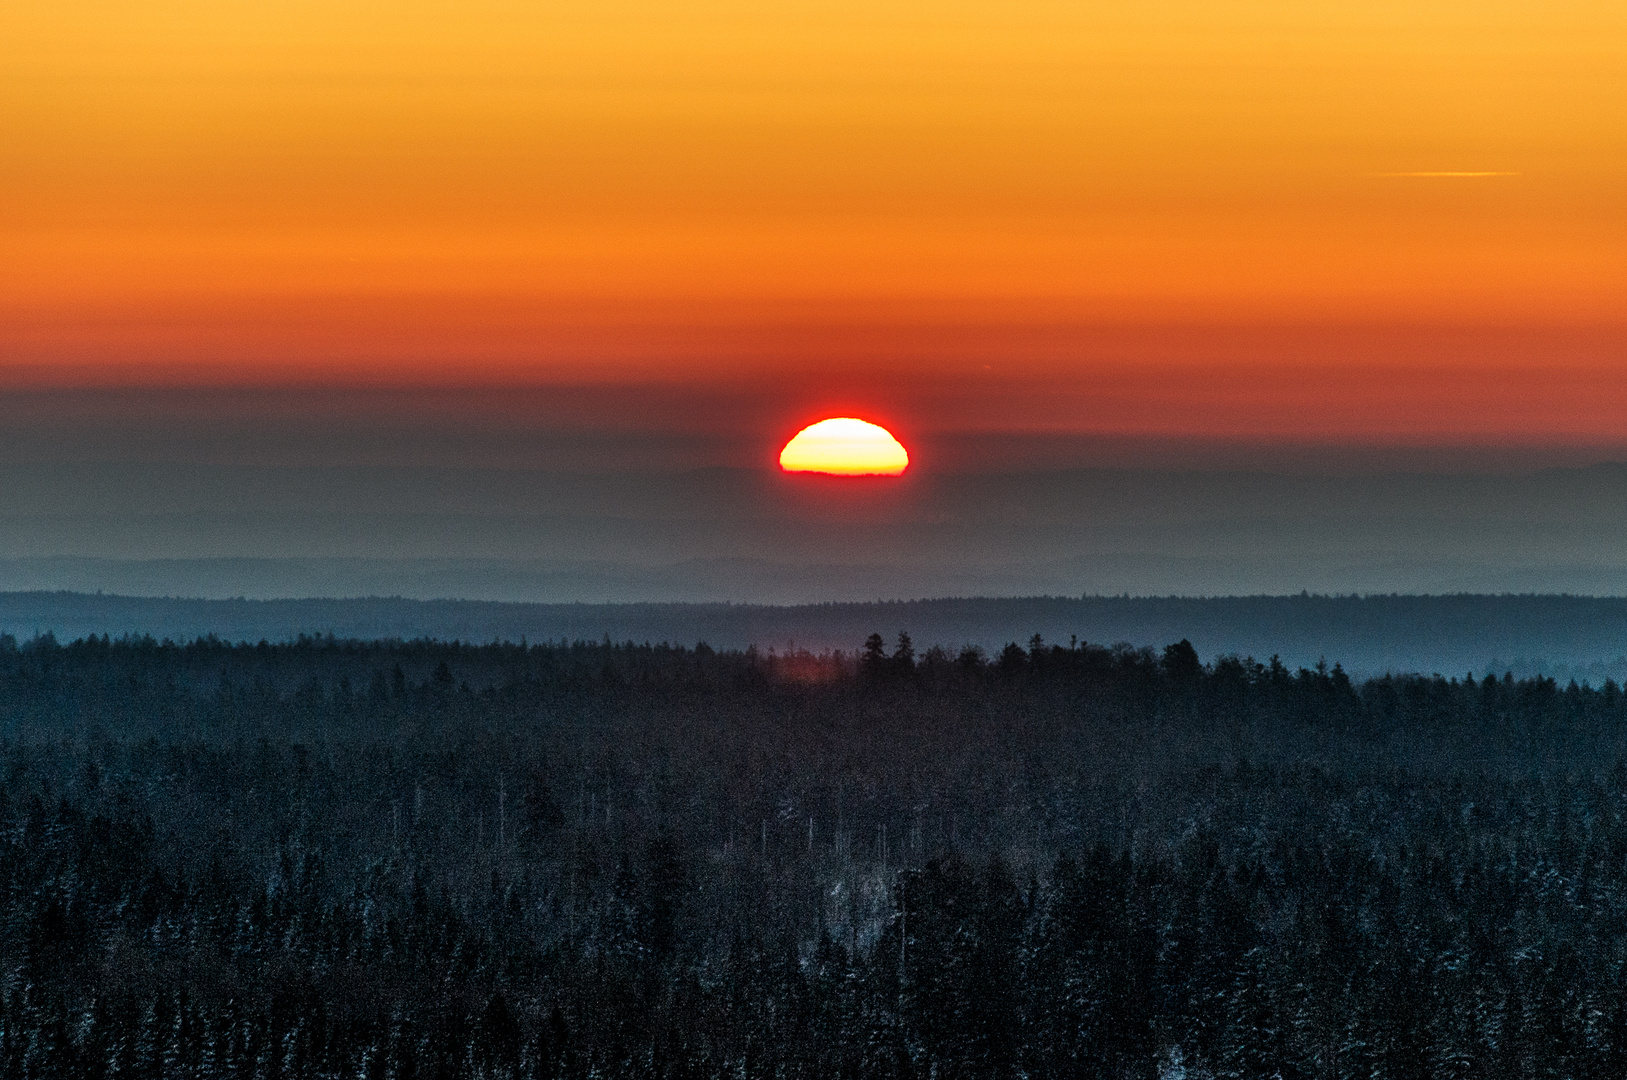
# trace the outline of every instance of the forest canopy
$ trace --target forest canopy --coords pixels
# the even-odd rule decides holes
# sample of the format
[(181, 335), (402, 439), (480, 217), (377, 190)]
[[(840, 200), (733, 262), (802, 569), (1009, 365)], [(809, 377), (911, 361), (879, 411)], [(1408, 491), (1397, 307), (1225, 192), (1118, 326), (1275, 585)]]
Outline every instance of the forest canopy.
[(277, 644), (0, 638), (0, 1074), (38, 1077), (1319, 1076), (1627, 1075), (1627, 764), (1627, 704), (1618, 688), (1503, 676), (1349, 678), (1338, 665), (1291, 669), (1273, 660), (1202, 658), (1184, 640), (1157, 650), (1032, 640), (995, 652), (926, 650), (877, 634), (845, 654), (601, 642), (535, 644), (303, 639)]

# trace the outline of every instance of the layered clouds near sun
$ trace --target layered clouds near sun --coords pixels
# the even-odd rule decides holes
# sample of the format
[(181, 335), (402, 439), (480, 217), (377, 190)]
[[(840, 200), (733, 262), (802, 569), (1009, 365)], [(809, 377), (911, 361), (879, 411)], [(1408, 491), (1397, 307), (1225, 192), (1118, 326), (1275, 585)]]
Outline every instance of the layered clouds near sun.
[[(1176, 324), (1617, 325), (1627, 320), (1627, 141), (1627, 7), (1595, 0), (1546, 4), (1447, 0), (1102, 3), (742, 2), (445, 3), (15, 0), (0, 13), (0, 362), (37, 380), (121, 377), (217, 380), (671, 378), (783, 363), (804, 371), (858, 369), (882, 360), (922, 373), (1076, 370), (1094, 355), (1069, 328)], [(1253, 363), (1320, 363), (1319, 355), (1266, 352)]]

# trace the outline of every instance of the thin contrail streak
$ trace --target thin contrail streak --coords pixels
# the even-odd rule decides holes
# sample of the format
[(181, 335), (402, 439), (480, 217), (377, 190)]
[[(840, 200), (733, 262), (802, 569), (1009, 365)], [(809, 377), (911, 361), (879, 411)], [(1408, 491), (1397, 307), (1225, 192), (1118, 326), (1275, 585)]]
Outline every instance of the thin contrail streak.
[(1522, 173), (1509, 171), (1402, 171), (1400, 172), (1384, 172), (1369, 174), (1376, 177), (1389, 178), (1477, 178), (1518, 176)]

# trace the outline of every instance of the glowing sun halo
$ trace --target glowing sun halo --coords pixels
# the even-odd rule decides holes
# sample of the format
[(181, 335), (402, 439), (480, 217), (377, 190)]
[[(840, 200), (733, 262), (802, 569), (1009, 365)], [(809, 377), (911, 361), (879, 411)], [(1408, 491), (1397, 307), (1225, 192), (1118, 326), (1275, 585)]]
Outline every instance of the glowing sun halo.
[(843, 417), (823, 420), (799, 431), (782, 449), (779, 460), (782, 469), (789, 472), (810, 472), (850, 476), (898, 476), (909, 466), (909, 456), (902, 444), (885, 428), (859, 419)]

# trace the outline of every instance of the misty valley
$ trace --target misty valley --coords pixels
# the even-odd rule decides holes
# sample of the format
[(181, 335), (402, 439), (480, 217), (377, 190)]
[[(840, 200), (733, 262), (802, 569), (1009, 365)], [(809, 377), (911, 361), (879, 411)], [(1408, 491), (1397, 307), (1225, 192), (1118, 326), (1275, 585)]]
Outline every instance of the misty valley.
[(1199, 656), (1185, 641), (1158, 650), (1032, 641), (996, 652), (923, 650), (874, 635), (856, 651), (817, 654), (586, 642), (482, 645), (303, 638), (285, 644), (0, 637), (0, 1075), (43, 1078), (548, 1077), (1621, 1077), (1627, 1069), (1627, 699), (1612, 681), (1595, 688), (1537, 678), (1348, 677), (1342, 669)]

